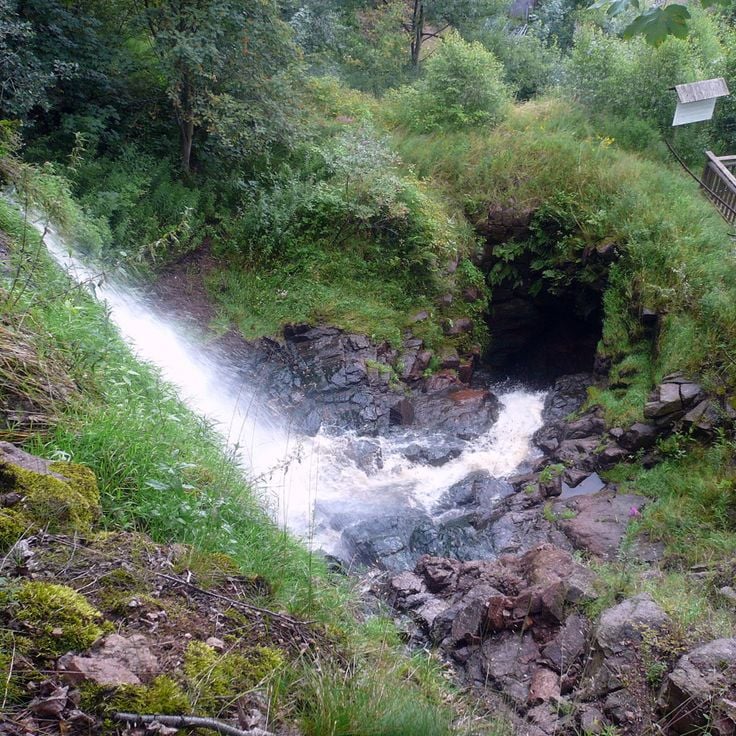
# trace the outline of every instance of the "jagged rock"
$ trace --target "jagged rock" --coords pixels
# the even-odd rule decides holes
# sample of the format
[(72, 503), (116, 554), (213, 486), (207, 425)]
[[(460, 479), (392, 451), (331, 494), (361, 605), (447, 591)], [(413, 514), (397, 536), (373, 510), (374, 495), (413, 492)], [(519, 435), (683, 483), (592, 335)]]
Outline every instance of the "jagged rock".
[(440, 466), (461, 455), (465, 449), (466, 445), (464, 441), (453, 438), (441, 437), (434, 437), (432, 442), (428, 445), (417, 443), (413, 443), (404, 449), (402, 454), (411, 462), (418, 463), (427, 464), (431, 466)]
[(599, 469), (609, 468), (616, 464), (625, 460), (629, 455), (628, 451), (615, 443), (609, 443), (596, 455), (596, 464)]
[(100, 656), (114, 658), (123, 662), (127, 668), (144, 680), (154, 677), (159, 672), (159, 664), (157, 658), (151, 653), (146, 636), (139, 634), (133, 634), (127, 637), (116, 634), (110, 634), (103, 639), (96, 650)]
[(593, 382), (592, 376), (587, 373), (579, 373), (559, 377), (546, 397), (543, 413), (545, 423), (559, 422), (579, 409), (587, 399), (587, 389)]
[(654, 445), (660, 433), (659, 429), (652, 425), (638, 422), (631, 425), (618, 439), (618, 443), (624, 448), (631, 452), (635, 452), (641, 449), (648, 449)]
[(35, 715), (45, 719), (59, 719), (66, 708), (69, 697), (69, 686), (59, 687), (50, 682), (42, 684), (43, 693), (35, 698), (29, 703), (28, 708)]
[(489, 508), (496, 500), (506, 498), (514, 492), (513, 488), (508, 482), (494, 478), (486, 471), (474, 471), (458, 482), (452, 485), (441, 497), (437, 504), (436, 511), (444, 511), (458, 507), (477, 506), (483, 508)]
[(562, 493), (562, 486), (563, 480), (561, 474), (556, 474), (548, 480), (542, 482), (541, 477), (538, 484), (540, 495), (544, 498), (559, 497)]
[(595, 735), (602, 734), (604, 730), (610, 723), (601, 710), (594, 706), (585, 704), (580, 707), (579, 716), (578, 720), (582, 731), (585, 734)]
[(586, 437), (576, 439), (564, 440), (554, 452), (553, 456), (555, 460), (566, 465), (591, 472), (596, 469), (597, 459), (595, 452), (599, 446), (600, 442), (600, 437)]
[(499, 417), (499, 401), (490, 391), (474, 389), (450, 389), (445, 391), (426, 395), (415, 399), (415, 423), (428, 432), (443, 432), (465, 440), (471, 440), (487, 431)]
[(456, 336), (473, 330), (473, 321), (471, 318), (458, 318), (454, 320), (448, 321), (444, 328), (445, 335)]
[(530, 633), (519, 634), (511, 631), (505, 631), (484, 641), (479, 652), (481, 684), (498, 689), (519, 706), (524, 707), (528, 702), (533, 672), (537, 669), (536, 661), (539, 657), (539, 649)]
[(672, 374), (664, 379), (662, 383), (657, 387), (644, 407), (644, 416), (658, 426), (667, 426), (682, 418), (687, 411), (704, 398), (704, 393), (700, 385), (683, 377), (679, 374)]
[(560, 674), (566, 674), (579, 662), (585, 650), (590, 633), (591, 625), (587, 618), (578, 614), (572, 614), (565, 620), (564, 624), (551, 640), (542, 649), (543, 656), (553, 669)]
[(567, 423), (565, 431), (566, 438), (571, 439), (576, 439), (598, 435), (602, 435), (605, 430), (605, 423), (603, 419), (595, 414), (590, 413), (585, 415), (574, 421)]
[(531, 679), (528, 700), (529, 704), (534, 705), (541, 704), (560, 697), (561, 692), (560, 687), (560, 677), (556, 672), (544, 667), (540, 667), (533, 671)]
[(416, 569), (417, 574), (423, 577), (429, 590), (434, 593), (439, 593), (453, 589), (459, 578), (461, 566), (459, 561), (426, 556), (419, 560)]
[(666, 677), (659, 695), (659, 705), (664, 717), (664, 734), (679, 734), (694, 733), (707, 726), (707, 730), (715, 736), (733, 736), (736, 732), (736, 638), (711, 641), (682, 656), (671, 673)]
[(704, 399), (684, 415), (683, 420), (684, 425), (702, 433), (707, 434), (711, 433), (717, 427), (722, 424), (725, 416), (724, 410), (712, 399)]
[(611, 490), (605, 490), (591, 495), (581, 495), (559, 501), (554, 504), (554, 510), (559, 517), (566, 511), (571, 511), (576, 515), (572, 518), (562, 518), (556, 523), (576, 549), (584, 550), (603, 559), (614, 559), (630, 522), (633, 508), (638, 513), (647, 501), (644, 497), (631, 494), (618, 494)]

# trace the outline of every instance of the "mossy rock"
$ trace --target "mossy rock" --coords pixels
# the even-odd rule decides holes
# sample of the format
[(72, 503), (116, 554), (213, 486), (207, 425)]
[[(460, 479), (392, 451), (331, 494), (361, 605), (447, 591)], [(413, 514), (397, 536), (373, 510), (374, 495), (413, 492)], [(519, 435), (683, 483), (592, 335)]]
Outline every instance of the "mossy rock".
[(102, 614), (93, 607), (84, 596), (67, 586), (47, 582), (31, 581), (5, 592), (0, 603), (7, 604), (6, 609), (14, 621), (22, 625), (22, 631), (29, 631), (29, 636), (23, 636), (22, 650), (35, 656), (56, 657), (70, 651), (84, 651), (105, 633)]
[(184, 661), (184, 672), (186, 676), (188, 688), (197, 711), (215, 715), (221, 711), (222, 707), (267, 679), (284, 666), (285, 660), (281, 651), (268, 647), (255, 647), (247, 651), (235, 651), (220, 654), (203, 642), (192, 641), (186, 651)]
[(58, 532), (88, 531), (93, 521), (100, 515), (100, 498), (95, 477), (91, 470), (84, 466), (70, 463), (53, 463), (48, 467), (55, 475), (35, 472), (11, 463), (0, 463), (0, 483), (3, 488), (19, 493), (23, 498), (19, 506), (30, 523)]
[(5, 554), (23, 535), (28, 528), (33, 526), (25, 516), (20, 512), (14, 509), (0, 508), (0, 554)]

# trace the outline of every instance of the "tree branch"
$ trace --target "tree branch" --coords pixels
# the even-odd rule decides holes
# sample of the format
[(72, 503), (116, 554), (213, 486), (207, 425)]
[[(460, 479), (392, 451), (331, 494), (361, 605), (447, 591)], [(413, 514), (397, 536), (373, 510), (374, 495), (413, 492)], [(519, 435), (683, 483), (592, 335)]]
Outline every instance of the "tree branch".
[(258, 728), (251, 729), (246, 731), (216, 719), (193, 716), (187, 716), (145, 715), (129, 713), (116, 713), (113, 717), (118, 721), (135, 724), (159, 723), (165, 726), (175, 728), (190, 728), (194, 727), (210, 729), (228, 736), (275, 736), (271, 732)]

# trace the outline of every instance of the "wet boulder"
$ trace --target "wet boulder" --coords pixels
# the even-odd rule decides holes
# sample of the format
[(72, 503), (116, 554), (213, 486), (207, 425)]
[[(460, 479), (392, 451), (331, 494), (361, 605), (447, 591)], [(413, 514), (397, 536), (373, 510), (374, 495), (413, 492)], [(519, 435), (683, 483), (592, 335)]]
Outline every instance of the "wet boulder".
[(465, 440), (471, 440), (488, 431), (498, 418), (500, 407), (498, 399), (490, 391), (481, 389), (453, 388), (439, 392), (417, 396), (414, 401), (415, 425), (427, 431), (441, 432)]
[(445, 464), (461, 455), (466, 447), (466, 443), (462, 440), (452, 437), (441, 436), (431, 437), (429, 442), (414, 442), (405, 448), (402, 453), (410, 462), (424, 464), (437, 467)]
[(489, 508), (498, 500), (510, 496), (514, 491), (513, 487), (506, 481), (494, 478), (486, 471), (474, 471), (461, 480), (451, 486), (441, 497), (434, 511), (445, 511), (456, 508), (471, 507), (477, 507), (481, 511)]

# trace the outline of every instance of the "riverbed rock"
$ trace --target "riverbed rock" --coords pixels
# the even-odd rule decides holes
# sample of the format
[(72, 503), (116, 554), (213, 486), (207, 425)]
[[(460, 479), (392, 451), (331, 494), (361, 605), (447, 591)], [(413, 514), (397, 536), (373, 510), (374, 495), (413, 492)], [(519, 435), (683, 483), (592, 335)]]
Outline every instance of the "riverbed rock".
[[(583, 550), (599, 558), (608, 560), (616, 557), (623, 538), (632, 519), (637, 516), (646, 503), (646, 498), (633, 494), (619, 494), (613, 490), (607, 489), (598, 493), (581, 495), (555, 502), (553, 509), (558, 518), (557, 525), (576, 549)], [(569, 514), (573, 514), (572, 518), (566, 518)]]
[(415, 424), (428, 432), (440, 432), (466, 440), (474, 439), (489, 429), (498, 418), (500, 407), (498, 400), (490, 391), (483, 389), (463, 389), (451, 388), (444, 390), (415, 397), (414, 402)]
[(671, 673), (667, 675), (661, 689), (658, 702), (663, 715), (664, 734), (680, 734), (695, 733), (705, 728), (715, 736), (733, 736), (736, 732), (736, 638), (713, 640), (682, 656)]
[(435, 508), (438, 513), (456, 508), (477, 507), (480, 512), (489, 510), (495, 501), (508, 497), (514, 493), (513, 487), (506, 481), (494, 478), (486, 471), (473, 471), (460, 481), (452, 485), (440, 498)]
[(452, 437), (431, 435), (420, 442), (414, 442), (405, 448), (402, 453), (410, 462), (424, 464), (432, 466), (440, 466), (460, 456), (466, 448), (466, 443), (462, 440)]

